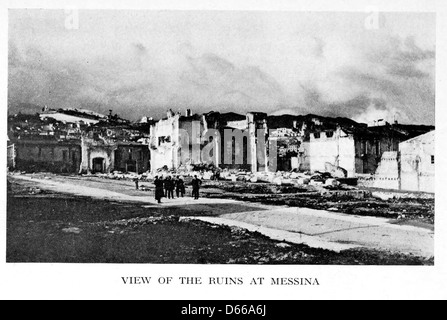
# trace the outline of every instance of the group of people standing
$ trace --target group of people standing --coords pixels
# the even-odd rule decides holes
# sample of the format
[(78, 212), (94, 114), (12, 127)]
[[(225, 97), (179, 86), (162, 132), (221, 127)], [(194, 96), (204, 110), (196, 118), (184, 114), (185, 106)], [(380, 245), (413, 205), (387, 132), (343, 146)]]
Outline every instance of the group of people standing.
[[(185, 189), (185, 184), (183, 178), (179, 177), (174, 179), (169, 176), (165, 178), (156, 176), (154, 181), (155, 187), (155, 198), (158, 203), (161, 203), (161, 198), (165, 197), (169, 199), (174, 199), (174, 191), (175, 189), (177, 198), (184, 197), (186, 188)], [(196, 175), (192, 182), (193, 192), (192, 190), (192, 195), (196, 200), (199, 199), (199, 193), (200, 189), (201, 181)]]

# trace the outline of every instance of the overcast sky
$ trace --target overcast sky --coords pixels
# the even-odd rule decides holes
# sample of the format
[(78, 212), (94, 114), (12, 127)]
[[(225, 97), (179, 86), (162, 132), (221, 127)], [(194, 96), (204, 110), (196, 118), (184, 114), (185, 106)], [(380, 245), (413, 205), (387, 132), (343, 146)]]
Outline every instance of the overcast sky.
[(344, 13), (165, 11), (79, 11), (79, 29), (66, 29), (67, 14), (63, 11), (39, 10), (11, 10), (9, 16), (9, 104), (11, 108), (21, 103), (28, 103), (53, 107), (81, 107), (105, 113), (110, 109), (124, 117), (134, 120), (144, 116), (161, 117), (169, 107), (180, 112), (190, 107), (195, 112), (222, 111), (306, 114), (311, 113), (332, 116), (346, 116), (362, 122), (370, 122), (382, 118), (392, 122), (395, 118), (403, 123), (435, 124), (435, 15), (418, 13), (380, 14), (378, 30), (365, 28), (367, 13)]

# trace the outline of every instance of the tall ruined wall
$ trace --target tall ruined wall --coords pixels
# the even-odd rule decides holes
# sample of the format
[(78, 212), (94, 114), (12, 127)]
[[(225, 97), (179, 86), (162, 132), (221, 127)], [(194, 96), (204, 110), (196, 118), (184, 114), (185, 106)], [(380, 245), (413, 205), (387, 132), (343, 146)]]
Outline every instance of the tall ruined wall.
[(435, 192), (435, 165), (434, 160), (435, 152), (435, 130), (426, 134), (401, 143), (399, 146), (401, 157), (401, 189), (410, 191)]
[(303, 141), (299, 149), (298, 163), (299, 161), (298, 167), (299, 171), (309, 171), (311, 170), (311, 166), (310, 162), (311, 158), (310, 153), (310, 142), (308, 141)]
[(151, 170), (155, 171), (166, 166), (171, 169), (176, 167), (178, 140), (178, 129), (179, 115), (176, 115), (167, 119), (161, 120), (151, 127), (151, 142), (150, 146)]
[[(191, 119), (192, 120), (180, 121), (179, 124), (179, 133), (187, 133), (187, 137), (180, 136), (178, 139), (179, 148), (177, 152), (179, 155), (177, 161), (177, 166), (184, 165), (189, 163), (193, 164), (197, 164), (203, 162), (201, 158), (202, 136), (204, 132), (205, 128), (202, 121)], [(185, 139), (189, 139), (187, 144)]]
[(174, 169), (180, 166), (190, 164), (197, 164), (202, 162), (201, 155), (201, 140), (204, 129), (204, 125), (203, 120), (196, 116), (186, 117), (182, 117), (178, 114), (173, 116), (168, 116), (167, 119), (161, 120), (151, 127), (151, 142), (150, 146), (151, 170), (155, 171), (166, 166), (170, 169)]
[[(251, 154), (251, 158), (247, 159), (250, 165), (250, 169), (252, 172), (267, 171), (267, 163), (266, 154), (267, 142), (265, 136), (268, 131), (267, 122), (267, 115), (263, 113), (248, 113), (246, 116), (246, 120), (248, 127), (248, 136), (249, 142), (246, 148), (250, 148), (249, 150), (247, 149), (247, 154)], [(265, 143), (264, 145), (260, 144), (258, 147), (258, 134), (264, 134), (264, 137), (260, 137)]]

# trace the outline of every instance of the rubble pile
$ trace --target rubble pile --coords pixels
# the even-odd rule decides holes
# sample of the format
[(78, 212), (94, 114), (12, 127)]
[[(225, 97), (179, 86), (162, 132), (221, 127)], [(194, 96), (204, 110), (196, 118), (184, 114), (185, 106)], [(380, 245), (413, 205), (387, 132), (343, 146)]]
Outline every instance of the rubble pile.
[(160, 169), (155, 173), (148, 171), (142, 174), (132, 173), (125, 173), (118, 171), (108, 173), (86, 174), (82, 176), (92, 176), (105, 179), (134, 181), (138, 180), (142, 182), (152, 182), (156, 176), (164, 178), (169, 176), (174, 177), (182, 177), (187, 185), (194, 176), (196, 176), (205, 182), (204, 187), (222, 189), (228, 192), (245, 192), (257, 194), (300, 193), (300, 192), (317, 191), (325, 195), (330, 195), (334, 193), (343, 195), (346, 192), (352, 191), (354, 197), (364, 197), (367, 193), (355, 194), (358, 188), (354, 186), (356, 182), (354, 178), (337, 178), (328, 172), (298, 172), (294, 171), (286, 172), (282, 171), (276, 172), (257, 172), (253, 173), (246, 170), (238, 170), (220, 169), (209, 166), (195, 166), (190, 165), (180, 167), (176, 170), (165, 167)]
[(96, 177), (105, 179), (120, 180), (126, 180), (133, 181), (137, 179), (141, 181), (150, 181), (154, 179), (154, 175), (153, 175), (149, 172), (144, 173), (140, 174), (134, 173), (133, 172), (125, 173), (119, 171), (115, 171), (111, 173), (106, 173), (84, 174), (81, 176), (88, 177)]

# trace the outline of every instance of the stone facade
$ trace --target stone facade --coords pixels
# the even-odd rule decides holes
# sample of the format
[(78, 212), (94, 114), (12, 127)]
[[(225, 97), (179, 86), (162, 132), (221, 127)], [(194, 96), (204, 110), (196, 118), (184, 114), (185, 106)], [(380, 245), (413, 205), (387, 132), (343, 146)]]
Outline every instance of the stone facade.
[(87, 137), (82, 137), (82, 162), (80, 171), (83, 173), (109, 173), (114, 170), (114, 166), (115, 158), (114, 160), (115, 152), (117, 145), (113, 141), (109, 141), (104, 139), (95, 139)]
[(150, 168), (150, 153), (147, 145), (129, 142), (119, 142), (103, 139), (94, 139), (86, 137), (82, 137), (82, 162), (80, 171), (83, 173), (110, 173), (114, 171), (142, 173), (148, 171)]
[(81, 162), (81, 142), (77, 140), (66, 141), (46, 140), (42, 139), (28, 140), (23, 140), (21, 139), (14, 142), (15, 150), (15, 157), (14, 161), (15, 165), (14, 169), (31, 172), (35, 172), (42, 171), (58, 173), (77, 173), (79, 170)]

